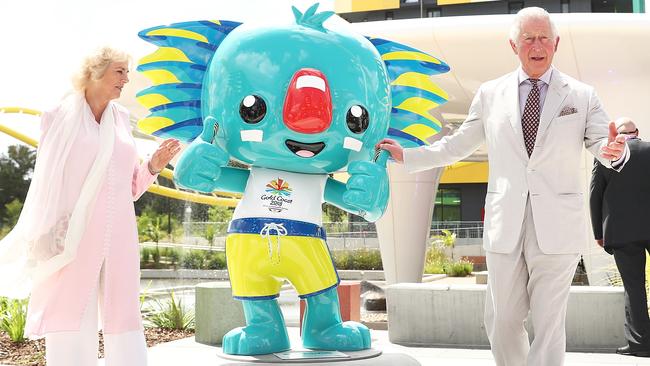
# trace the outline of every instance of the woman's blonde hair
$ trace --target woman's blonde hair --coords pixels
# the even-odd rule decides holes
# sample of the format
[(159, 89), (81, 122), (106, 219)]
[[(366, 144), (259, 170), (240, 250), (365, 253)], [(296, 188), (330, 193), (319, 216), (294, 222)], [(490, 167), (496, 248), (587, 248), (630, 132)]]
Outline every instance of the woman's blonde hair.
[(91, 54), (85, 57), (78, 72), (73, 78), (73, 86), (78, 91), (84, 91), (91, 80), (98, 80), (102, 78), (108, 67), (113, 62), (131, 62), (131, 57), (126, 52), (113, 48), (105, 46), (105, 47), (100, 48)]

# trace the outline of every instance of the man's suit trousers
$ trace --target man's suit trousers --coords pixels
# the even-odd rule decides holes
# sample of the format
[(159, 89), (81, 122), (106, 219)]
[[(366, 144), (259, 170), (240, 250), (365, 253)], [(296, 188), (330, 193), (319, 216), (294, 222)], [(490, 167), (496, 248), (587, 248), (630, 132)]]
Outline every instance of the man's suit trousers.
[(650, 352), (650, 321), (648, 313), (646, 291), (645, 287), (646, 279), (646, 251), (650, 252), (650, 242), (643, 242), (639, 243), (630, 243), (623, 246), (616, 246), (612, 248), (616, 263), (623, 282), (625, 293), (625, 320), (624, 333), (629, 345), (632, 350), (639, 350)]
[[(579, 258), (579, 254), (545, 254), (539, 249), (530, 200), (528, 200), (521, 234), (517, 246), (513, 252), (506, 254), (487, 252), (486, 257), (488, 272), (488, 285), (486, 297), (485, 326), (497, 366), (563, 366), (566, 345), (565, 318), (570, 287)], [(524, 324), (530, 310), (535, 339), (530, 343)]]

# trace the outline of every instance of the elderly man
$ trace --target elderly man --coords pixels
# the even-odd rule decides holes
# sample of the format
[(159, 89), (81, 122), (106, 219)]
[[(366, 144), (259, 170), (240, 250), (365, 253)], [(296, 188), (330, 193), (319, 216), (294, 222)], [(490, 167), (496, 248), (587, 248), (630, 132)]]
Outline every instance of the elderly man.
[[(587, 241), (582, 178), (580, 171), (583, 145), (606, 166), (621, 169), (627, 153), (624, 136), (618, 136), (612, 122), (608, 128), (609, 120), (592, 88), (560, 72), (551, 65), (559, 42), (558, 32), (546, 11), (540, 8), (524, 8), (517, 15), (510, 34), (510, 45), (522, 64), (516, 71), (482, 85), (475, 95), (466, 120), (455, 133), (429, 146), (405, 150), (393, 140), (385, 139), (376, 146), (388, 151), (396, 161), (403, 162), (407, 170), (413, 172), (451, 164), (468, 156), (482, 144), (487, 143), (490, 171), (485, 207), (484, 245), (489, 275), (485, 314), (486, 329), (497, 365), (518, 366), (559, 366), (564, 364), (565, 343), (565, 316), (570, 286), (582, 246)], [(535, 336), (531, 345), (523, 323), (530, 310)]]
[(638, 130), (633, 121), (625, 117), (616, 120), (618, 133), (628, 136), (630, 159), (622, 172), (612, 174), (612, 170), (605, 168), (598, 161), (594, 162), (590, 196), (590, 202), (592, 226), (597, 243), (609, 253), (613, 254), (622, 279), (625, 291), (625, 316), (624, 333), (628, 344), (617, 349), (617, 353), (650, 358), (650, 319), (648, 313), (645, 284), (646, 280), (646, 251), (650, 252), (650, 228), (647, 221), (650, 216), (650, 175), (647, 170), (650, 165), (650, 143), (642, 141), (638, 138)]

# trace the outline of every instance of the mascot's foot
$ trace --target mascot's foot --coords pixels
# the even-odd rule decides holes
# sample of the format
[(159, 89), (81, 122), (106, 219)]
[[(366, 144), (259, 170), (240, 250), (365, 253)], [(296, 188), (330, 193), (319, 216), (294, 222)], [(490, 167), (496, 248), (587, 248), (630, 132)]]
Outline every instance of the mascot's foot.
[(335, 324), (319, 332), (314, 332), (304, 333), (303, 340), (303, 344), (305, 348), (327, 350), (350, 351), (356, 351), (370, 348), (371, 342), (370, 331), (365, 325), (352, 321)]
[(260, 325), (249, 325), (245, 327), (240, 327), (232, 330), (225, 335), (223, 339), (222, 349), (225, 354), (238, 355), (253, 355), (266, 354), (290, 350), (290, 344), (288, 336), (283, 326), (279, 331), (277, 327)]

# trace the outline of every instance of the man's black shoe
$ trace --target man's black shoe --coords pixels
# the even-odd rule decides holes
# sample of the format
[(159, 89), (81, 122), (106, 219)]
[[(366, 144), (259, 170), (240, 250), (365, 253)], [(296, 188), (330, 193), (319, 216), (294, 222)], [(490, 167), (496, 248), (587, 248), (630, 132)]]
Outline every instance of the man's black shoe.
[(634, 356), (639, 357), (650, 357), (650, 351), (648, 350), (635, 350), (633, 349), (628, 345), (625, 346), (617, 348), (616, 352), (617, 354)]

